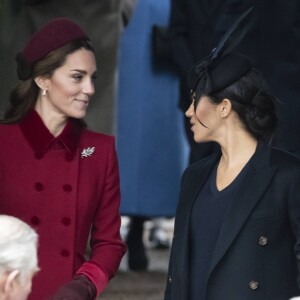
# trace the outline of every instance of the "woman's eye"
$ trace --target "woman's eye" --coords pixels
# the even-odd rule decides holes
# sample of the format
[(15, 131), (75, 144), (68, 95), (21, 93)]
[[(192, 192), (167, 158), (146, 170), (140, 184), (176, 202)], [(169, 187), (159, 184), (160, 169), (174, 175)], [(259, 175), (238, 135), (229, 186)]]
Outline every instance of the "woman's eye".
[(73, 79), (75, 79), (75, 81), (80, 81), (82, 79), (82, 75), (78, 75), (80, 74), (76, 75), (73, 75)]

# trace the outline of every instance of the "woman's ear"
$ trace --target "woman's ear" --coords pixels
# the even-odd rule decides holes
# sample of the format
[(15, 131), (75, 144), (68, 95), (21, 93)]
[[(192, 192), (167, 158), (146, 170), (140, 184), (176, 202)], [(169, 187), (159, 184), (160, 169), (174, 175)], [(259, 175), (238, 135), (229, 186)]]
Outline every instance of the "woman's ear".
[(42, 90), (43, 90), (47, 91), (48, 87), (48, 78), (41, 76), (37, 76), (39, 77), (34, 78), (34, 80), (38, 87)]
[(224, 99), (223, 99), (221, 103), (219, 105), (219, 111), (221, 118), (227, 118), (230, 113), (232, 109), (232, 104), (230, 100), (226, 98)]
[(14, 270), (8, 274), (4, 283), (4, 291), (5, 295), (7, 295), (11, 294), (14, 288), (14, 285), (16, 281), (19, 274), (19, 270)]

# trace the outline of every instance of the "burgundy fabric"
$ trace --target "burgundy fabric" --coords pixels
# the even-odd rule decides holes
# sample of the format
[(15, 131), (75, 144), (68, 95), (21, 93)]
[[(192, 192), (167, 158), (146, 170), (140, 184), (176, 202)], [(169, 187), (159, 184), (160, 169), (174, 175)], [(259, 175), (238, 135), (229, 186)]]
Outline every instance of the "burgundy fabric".
[[(41, 300), (49, 298), (62, 286), (71, 281), (78, 272), (85, 275), (97, 288), (98, 295), (118, 269), (120, 261), (126, 249), (119, 232), (120, 225), (119, 204), (120, 198), (118, 166), (113, 137), (83, 129), (78, 131), (76, 122), (69, 122), (62, 134), (56, 138), (49, 133), (36, 112), (32, 112), (21, 124), (5, 125), (0, 125), (0, 192), (1, 196), (0, 207), (0, 213), (16, 216), (33, 227), (39, 235), (39, 249), (38, 253), (40, 272), (34, 277), (32, 291), (28, 300)], [(91, 231), (91, 258), (87, 262), (85, 258), (86, 245)], [(90, 156), (82, 157), (82, 150), (95, 147)], [(73, 160), (67, 160), (67, 154), (73, 151)], [(42, 153), (42, 157), (36, 157), (36, 153)]]
[(80, 132), (81, 129), (79, 124), (75, 119), (70, 119), (61, 134), (56, 138), (55, 138), (45, 126), (41, 126), (42, 122), (41, 118), (35, 110), (32, 110), (23, 120), (20, 125), (20, 127), (29, 144), (30, 144), (35, 153), (36, 158), (40, 158), (41, 159), (46, 152), (48, 148), (53, 147), (58, 147), (54, 145), (59, 141), (61, 145), (63, 145), (67, 151), (68, 157), (73, 157), (79, 142)]
[(88, 37), (81, 27), (72, 21), (68, 19), (64, 18), (57, 18), (44, 25), (40, 30), (36, 32), (28, 42), (21, 53), (21, 58), (31, 65), (38, 61), (54, 50), (59, 48), (72, 41), (80, 39), (89, 39)]

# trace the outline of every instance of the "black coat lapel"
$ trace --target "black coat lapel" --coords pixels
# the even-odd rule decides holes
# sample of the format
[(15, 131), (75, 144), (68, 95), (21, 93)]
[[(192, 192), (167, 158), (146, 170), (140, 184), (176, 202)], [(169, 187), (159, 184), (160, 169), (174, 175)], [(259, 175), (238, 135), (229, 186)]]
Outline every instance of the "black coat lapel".
[(270, 168), (270, 151), (267, 146), (263, 144), (259, 144), (257, 150), (252, 159), (252, 168), (250, 168), (241, 184), (236, 192), (236, 196), (230, 203), (226, 211), (224, 218), (216, 244), (212, 257), (209, 271), (209, 275), (228, 249), (236, 237), (252, 211), (265, 192), (277, 168)]
[[(187, 299), (188, 284), (189, 280), (188, 272), (189, 260), (188, 261), (189, 253), (189, 232), (191, 211), (193, 204), (211, 171), (214, 165), (219, 161), (220, 155), (218, 154), (209, 157), (189, 167), (188, 172), (183, 176), (180, 196), (180, 200), (177, 207), (176, 222), (175, 221), (174, 240), (172, 250), (174, 253), (173, 257), (176, 261), (174, 264), (174, 272), (181, 275), (180, 276), (183, 280), (179, 282), (183, 285), (178, 286), (177, 292), (182, 296), (178, 299)], [(175, 238), (180, 236), (180, 244)]]

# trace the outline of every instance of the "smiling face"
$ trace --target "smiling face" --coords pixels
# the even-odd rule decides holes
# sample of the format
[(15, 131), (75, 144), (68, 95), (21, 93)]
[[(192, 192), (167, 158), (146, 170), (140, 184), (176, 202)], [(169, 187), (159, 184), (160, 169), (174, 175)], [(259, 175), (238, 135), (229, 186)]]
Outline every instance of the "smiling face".
[(42, 110), (52, 115), (56, 115), (58, 117), (68, 118), (70, 117), (80, 119), (84, 118), (91, 97), (94, 93), (94, 79), (96, 75), (96, 64), (93, 52), (82, 48), (66, 56), (65, 63), (54, 71), (53, 75), (49, 78), (42, 78), (39, 83), (41, 84), (46, 91), (46, 95), (39, 98), (37, 102), (36, 106), (40, 106)]
[(194, 134), (194, 140), (199, 143), (202, 142), (215, 141), (215, 135), (219, 120), (220, 120), (218, 112), (218, 105), (213, 104), (208, 96), (202, 96), (199, 101), (195, 110), (194, 103), (196, 101), (193, 101), (188, 109), (185, 114), (189, 119), (190, 117), (191, 129)]

